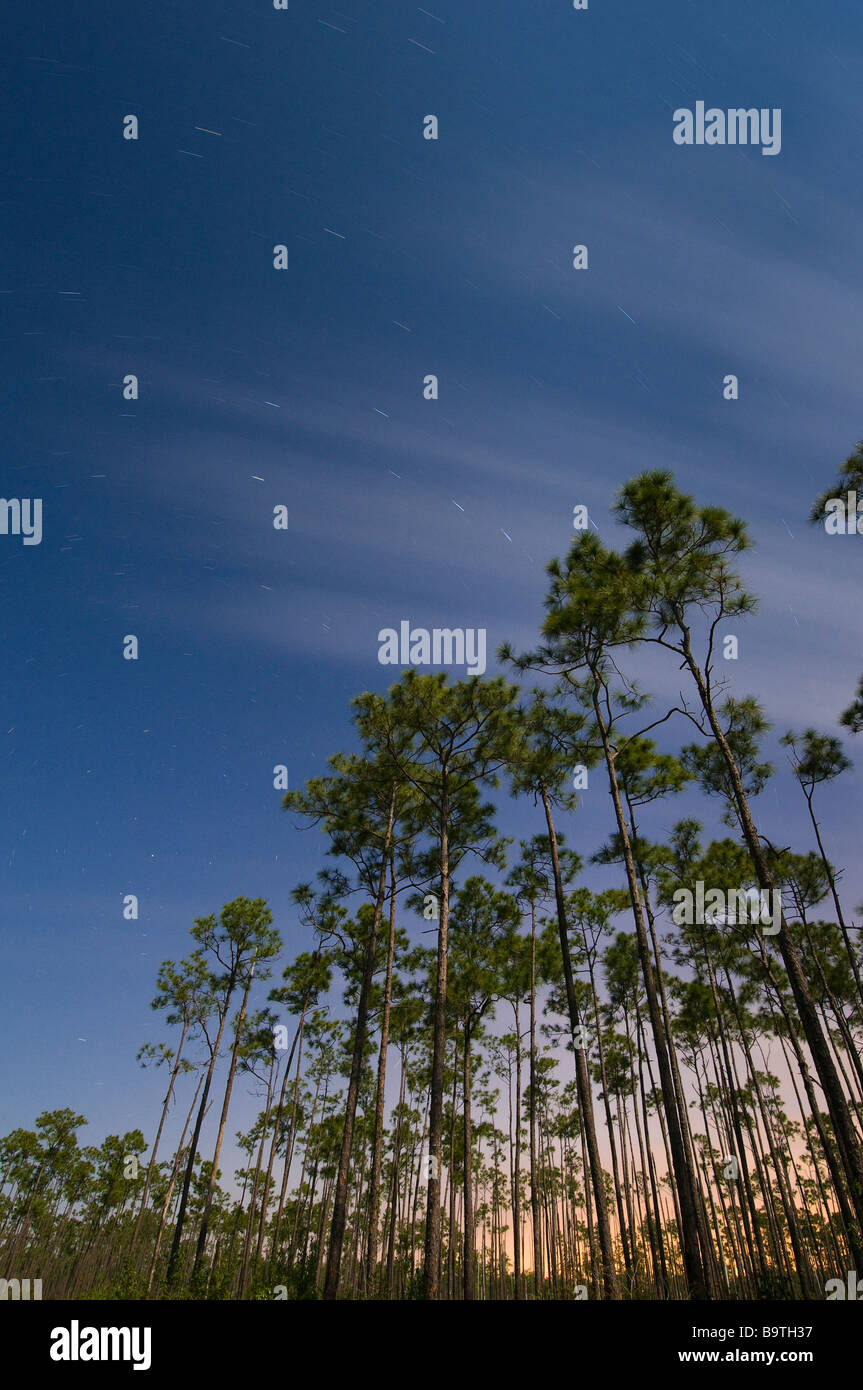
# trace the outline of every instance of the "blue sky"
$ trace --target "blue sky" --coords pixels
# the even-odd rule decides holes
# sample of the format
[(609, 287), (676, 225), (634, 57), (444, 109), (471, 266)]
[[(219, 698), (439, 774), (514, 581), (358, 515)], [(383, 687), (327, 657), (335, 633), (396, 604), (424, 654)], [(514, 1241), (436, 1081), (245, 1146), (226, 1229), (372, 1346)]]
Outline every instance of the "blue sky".
[[(862, 668), (858, 544), (807, 527), (808, 508), (861, 435), (861, 20), (858, 6), (676, 3), (480, 3), (308, 2), (119, 7), (92, 0), (84, 14), (38, 6), (6, 40), (1, 335), (7, 404), (2, 493), (44, 499), (43, 543), (0, 535), (3, 791), (0, 828), (4, 1056), (2, 1132), (48, 1107), (71, 1105), (89, 1116), (88, 1142), (140, 1124), (150, 1139), (162, 1080), (135, 1067), (138, 1046), (162, 1034), (148, 1006), (160, 960), (186, 954), (190, 921), (240, 894), (268, 899), (291, 955), (307, 944), (288, 904), (291, 887), (321, 867), (319, 836), (292, 829), (272, 785), (273, 764), (285, 763), (294, 788), (350, 743), (349, 699), (393, 679), (377, 660), (377, 630), (400, 624), (487, 627), (489, 648), (534, 643), (549, 557), (569, 547), (573, 505), (585, 502), (606, 541), (617, 539), (607, 513), (616, 487), (641, 469), (671, 466), (683, 488), (746, 517), (758, 546), (744, 566), (762, 609), (742, 630), (733, 690), (761, 698), (778, 731), (811, 723), (833, 733)], [(782, 108), (782, 151), (675, 146), (671, 112), (696, 104)], [(823, 798), (827, 842), (858, 902), (859, 787), (854, 775)], [(802, 802), (783, 770), (758, 804), (762, 819), (808, 850)], [(609, 831), (607, 797), (600, 790), (566, 837), (588, 855)], [(711, 807), (681, 799), (649, 823), (656, 838), (689, 809), (722, 834)], [(538, 830), (525, 811), (506, 808), (501, 828), (517, 836)], [(659, 699), (677, 694), (676, 672), (664, 664), (651, 681)], [(243, 1096), (228, 1129), (249, 1124), (256, 1107)], [(140, 896), (140, 921), (123, 921), (123, 894)], [(572, 246), (589, 246), (590, 270), (572, 270)], [(122, 660), (124, 634), (139, 636), (140, 660)], [(722, 378), (739, 375), (740, 400), (722, 400)], [(289, 246), (289, 271), (273, 270), (273, 245)], [(439, 141), (421, 138), (425, 114), (439, 116)], [(423, 400), (425, 374), (439, 375), (440, 400)], [(122, 400), (125, 374), (139, 376), (140, 399)], [(289, 506), (289, 531), (272, 529), (272, 508)], [(139, 140), (121, 138), (126, 114), (139, 116)]]

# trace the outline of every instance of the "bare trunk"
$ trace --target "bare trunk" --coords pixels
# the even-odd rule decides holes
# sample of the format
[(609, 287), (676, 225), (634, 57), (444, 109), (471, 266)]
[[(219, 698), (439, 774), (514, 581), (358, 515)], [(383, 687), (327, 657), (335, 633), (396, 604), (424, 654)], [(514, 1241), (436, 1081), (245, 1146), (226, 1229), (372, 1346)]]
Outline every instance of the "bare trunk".
[(390, 799), (387, 828), (381, 856), (381, 864), (375, 908), (358, 1003), (354, 1043), (346, 1104), (345, 1120), (334, 1194), (333, 1211), (324, 1290), (325, 1300), (335, 1300), (338, 1293), (339, 1276), (347, 1213), (348, 1180), (354, 1128), (366, 1037), (367, 1017), (373, 979), (378, 935), (385, 897), (387, 868), (394, 819), (396, 790), (394, 785)]
[(596, 669), (591, 669), (594, 680), (593, 705), (603, 748), (616, 820), (622, 848), (657, 1059), (674, 1171), (681, 1211), (680, 1239), (690, 1296), (695, 1300), (709, 1297), (699, 1249), (697, 1208), (692, 1175), (683, 1142), (664, 1025), (658, 998), (645, 920), (631, 842), (624, 815), (607, 725), (602, 712), (597, 691), (600, 677)]
[(448, 824), (449, 820), (448, 777), (445, 767), (442, 772), (442, 790), (439, 829), (440, 884), (441, 894), (436, 986), (433, 1021), (433, 1052), (431, 1076), (427, 1173), (428, 1177), (424, 1271), (424, 1299), (431, 1301), (439, 1300), (440, 1294), (441, 1217), (440, 1194), (440, 1174), (442, 1139), (444, 1076), (446, 1036), (446, 1014), (449, 896), (450, 884)]
[[(844, 1092), (826, 1039), (783, 910), (777, 941), (807, 1043), (824, 1092), (842, 1160), (847, 1173), (850, 1195), (858, 1223), (863, 1229), (863, 1155)], [(747, 796), (738, 766), (717, 717), (708, 685), (692, 654), (688, 631), (681, 625), (684, 658), (696, 684), (701, 702), (731, 780), (735, 806), (760, 889), (772, 891), (776, 886), (752, 818)]]
[(388, 950), (381, 1031), (372, 1151), (371, 1170), (368, 1195), (368, 1231), (365, 1270), (365, 1283), (367, 1296), (373, 1291), (377, 1258), (380, 1177), (382, 1161), (382, 1140), (384, 1123), (385, 1093), (395, 942), (396, 910), (396, 892), (394, 860), (390, 853), (390, 902)]
[(605, 1296), (610, 1299), (620, 1298), (604, 1178), (597, 1142), (591, 1083), (587, 1066), (587, 1054), (575, 991), (569, 945), (565, 904), (555, 828), (552, 817), (551, 806), (546, 788), (543, 784), (540, 788), (547, 823), (551, 852), (559, 933), (576, 1070), (576, 1080), (596, 1209), (597, 1226), (602, 1261)]
[(247, 982), (245, 987), (232, 1050), (226, 1087), (215, 1149), (193, 1267), (193, 1277), (197, 1273), (204, 1251), (208, 1232), (209, 1216), (217, 1179), (218, 1165), (228, 1113), (248, 999), (254, 975), (255, 961), (253, 957)]
[(160, 1120), (147, 1169), (138, 1215), (130, 1247), (130, 1258), (134, 1256), (145, 1210), (158, 1149), (169, 1105), (180, 1066), (182, 1051), (188, 1028), (185, 1018), (172, 1070), (170, 1076), (168, 1089), (163, 1103)]

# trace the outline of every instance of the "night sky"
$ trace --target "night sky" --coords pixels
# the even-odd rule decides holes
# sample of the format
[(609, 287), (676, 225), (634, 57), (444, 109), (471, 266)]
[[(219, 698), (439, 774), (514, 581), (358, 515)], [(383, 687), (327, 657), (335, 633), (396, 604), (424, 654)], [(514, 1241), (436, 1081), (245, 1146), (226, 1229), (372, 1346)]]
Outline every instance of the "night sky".
[[(431, 11), (393, 0), (341, 0), (344, 10), (306, 0), (121, 5), (95, 1), (20, 10), (4, 37), (2, 222), (3, 495), (44, 499), (42, 544), (0, 534), (2, 806), (0, 826), (4, 1131), (66, 1104), (89, 1117), (82, 1143), (140, 1126), (151, 1143), (164, 1078), (136, 1067), (137, 1048), (167, 1034), (149, 1006), (160, 961), (188, 954), (190, 923), (239, 895), (267, 898), (290, 957), (309, 945), (288, 896), (323, 865), (323, 837), (294, 827), (273, 787), (273, 765), (285, 763), (294, 789), (352, 743), (349, 700), (364, 689), (385, 690), (399, 670), (378, 664), (378, 629), (412, 625), (487, 628), (490, 675), (500, 642), (532, 646), (542, 614), (546, 561), (570, 546), (573, 506), (583, 502), (607, 544), (625, 541), (608, 518), (616, 487), (645, 468), (672, 467), (682, 488), (746, 518), (757, 545), (742, 567), (762, 606), (740, 631), (733, 693), (757, 695), (776, 728), (765, 749), (780, 770), (755, 807), (766, 832), (808, 851), (804, 805), (775, 737), (811, 724), (834, 734), (862, 669), (859, 544), (807, 525), (810, 507), (862, 434), (863, 17), (851, 0), (821, 6), (745, 0), (593, 0), (579, 13), (565, 0), (433, 0)], [(698, 102), (782, 110), (782, 150), (674, 145), (672, 111)], [(863, 898), (856, 773), (821, 799), (828, 853), (846, 872), (847, 903)], [(597, 795), (560, 829), (587, 857), (610, 831), (610, 804), (597, 773)], [(661, 805), (644, 826), (657, 839), (687, 812), (723, 836), (718, 809), (696, 795)], [(504, 804), (500, 828), (517, 837), (541, 830), (529, 807)], [(257, 1104), (244, 1090), (230, 1115), (229, 1136), (252, 1123)], [(677, 696), (676, 669), (664, 661), (650, 684), (658, 699)], [(723, 400), (725, 374), (739, 375), (740, 400)], [(607, 868), (586, 873), (593, 887), (621, 881)], [(127, 893), (139, 895), (139, 921), (122, 919)], [(574, 245), (588, 245), (589, 270), (573, 270)], [(663, 735), (669, 750), (692, 737), (680, 725)], [(425, 375), (439, 376), (439, 400), (423, 399)], [(123, 660), (125, 635), (138, 636), (139, 660)], [(419, 940), (421, 920), (402, 908), (400, 921)], [(423, 139), (425, 115), (438, 116), (439, 139)], [(288, 530), (273, 529), (273, 507), (288, 507)], [(138, 116), (139, 139), (123, 139), (126, 115)], [(123, 399), (126, 375), (138, 376), (139, 399)], [(275, 270), (273, 247), (285, 244), (290, 266)]]

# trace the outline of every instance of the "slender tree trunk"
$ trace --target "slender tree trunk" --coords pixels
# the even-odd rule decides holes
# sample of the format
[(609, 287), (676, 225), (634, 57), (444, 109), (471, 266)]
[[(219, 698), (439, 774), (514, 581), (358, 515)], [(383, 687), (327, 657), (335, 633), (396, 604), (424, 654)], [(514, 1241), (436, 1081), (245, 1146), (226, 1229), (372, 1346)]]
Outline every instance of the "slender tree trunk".
[(158, 1260), (163, 1235), (171, 1200), (182, 1160), (185, 1136), (192, 1118), (204, 1078), (203, 1072), (199, 1077), (194, 1097), (190, 1106), (175, 1155), (170, 1179), (160, 1214), (160, 1221), (153, 1252), (151, 1258), (148, 1276), (147, 1297), (149, 1297)]
[(446, 1012), (450, 875), (449, 862), (449, 780), (445, 764), (442, 768), (442, 781), (439, 832), (439, 853), (441, 894), (436, 983), (433, 1018), (433, 1048), (430, 1095), (428, 1175), (424, 1275), (424, 1299), (438, 1301), (440, 1294), (441, 1217), (440, 1192), (440, 1173), (442, 1142), (444, 1077), (446, 1037)]
[(279, 1200), (275, 1223), (275, 1227), (269, 1249), (269, 1263), (271, 1264), (278, 1249), (287, 1189), (295, 1144), (296, 1126), (301, 1071), (305, 1017), (305, 1010), (301, 1017), (298, 1034), (298, 1045), (297, 1064), (292, 1095), (291, 1110), (288, 1133), (285, 1142), (285, 1154)]
[(530, 1021), (530, 1066), (529, 1071), (530, 1099), (529, 1132), (531, 1203), (534, 1279), (534, 1298), (540, 1298), (543, 1268), (539, 1206), (538, 1166), (536, 1135), (538, 1100), (538, 1078), (536, 1042), (536, 946), (535, 915), (532, 919), (531, 950)]
[[(659, 947), (649, 889), (648, 876), (642, 863), (636, 857), (636, 865), (642, 890), (643, 901), (653, 953), (659, 999), (674, 1086), (674, 1092), (686, 1160), (691, 1174), (698, 1233), (708, 1291), (712, 1297), (719, 1297), (722, 1292), (716, 1256), (708, 1229), (706, 1211), (697, 1172), (696, 1158), (690, 1127), (685, 1093), (680, 1072)], [(630, 819), (633, 845), (638, 843), (638, 832), (632, 802), (627, 795), (626, 801)]]
[[(522, 1073), (521, 1040), (518, 998), (514, 1004), (515, 1017), (516, 1045), (516, 1095), (513, 1196), (512, 1201), (513, 1221), (514, 1298), (518, 1301), (523, 1299), (521, 1251), (521, 1107)], [(535, 906), (532, 902), (531, 909), (535, 913)]]
[(818, 822), (815, 816), (813, 802), (814, 788), (808, 792), (804, 790), (820, 856), (828, 880), (848, 958), (856, 984), (859, 1004), (863, 1004), (863, 988), (857, 956), (852, 946), (837, 890), (835, 878), (832, 867), (826, 855)]
[(391, 1194), (387, 1251), (386, 1276), (386, 1285), (388, 1297), (393, 1298), (393, 1282), (396, 1228), (399, 1214), (399, 1169), (406, 1085), (406, 1046), (400, 1046), (400, 1078), (398, 1112), (393, 1141), (392, 1156)]
[(189, 1191), (203, 1118), (208, 1106), (207, 1102), (224, 1029), (228, 1016), (231, 998), (235, 985), (235, 979), (233, 974), (228, 984), (216, 1039), (210, 1057), (194, 1131), (191, 1140), (178, 1211), (166, 1275), (166, 1285), (170, 1288), (177, 1279), (180, 1245), (182, 1237)]
[(239, 1287), (238, 1297), (242, 1299), (247, 1288), (253, 1232), (253, 1219), (256, 1205), (264, 1146), (271, 1113), (273, 1089), (272, 1064), (267, 1092), (267, 1098), (254, 1174), (246, 1235), (244, 1242), (243, 1256)]
[[(293, 1227), (289, 1244), (289, 1263), (293, 1263), (296, 1254), (302, 1208), (302, 1191), (308, 1164), (310, 1156), (314, 1162), (313, 1137), (313, 1129), (317, 1112), (317, 1107), (320, 1091), (320, 1073), (317, 1081), (303, 1148), (303, 1156), (297, 1190)], [(291, 1139), (293, 1143), (293, 1133)]]
[(640, 1011), (636, 1005), (636, 1021), (637, 1037), (640, 1042), (638, 1058), (638, 1077), (641, 1102), (647, 1139), (647, 1154), (653, 1215), (649, 1222), (655, 1234), (654, 1244), (654, 1255), (658, 1262), (655, 1274), (655, 1280), (661, 1298), (667, 1299), (669, 1294), (668, 1283), (668, 1274), (665, 1257), (664, 1244), (654, 1162), (650, 1144), (649, 1119), (644, 1078), (643, 1056), (646, 1046)]
[(347, 1198), (350, 1161), (356, 1112), (366, 1039), (368, 1009), (373, 979), (378, 935), (386, 891), (386, 874), (394, 821), (396, 790), (393, 784), (390, 802), (387, 827), (381, 857), (381, 863), (374, 915), (366, 956), (358, 1003), (353, 1052), (346, 1105), (346, 1113), (333, 1204), (333, 1213), (323, 1298), (335, 1301), (338, 1292), (339, 1276), (347, 1213)]
[[(457, 1240), (456, 1231), (456, 1206), (457, 1194), (455, 1178), (456, 1168), (455, 1158), (456, 1124), (455, 1120), (457, 1095), (459, 1049), (457, 1036), (455, 1040), (452, 1074), (451, 1116), (450, 1131), (449, 1166), (447, 1182), (449, 1201), (449, 1223), (447, 1245), (447, 1298), (451, 1300), (455, 1299), (456, 1261)], [(443, 1206), (447, 1205), (445, 1193)]]
[(367, 1296), (373, 1291), (377, 1258), (380, 1177), (382, 1160), (382, 1140), (384, 1124), (385, 1094), (395, 943), (396, 911), (396, 891), (394, 857), (391, 851), (389, 859), (390, 875), (390, 903), (388, 952), (385, 982), (372, 1147), (372, 1157), (368, 1196), (368, 1234), (365, 1267), (365, 1288)]
[[(836, 1068), (783, 911), (780, 928), (776, 937), (805, 1037), (821, 1083), (849, 1182), (850, 1195), (858, 1223), (863, 1229), (863, 1154)], [(679, 622), (683, 636), (683, 655), (698, 689), (699, 697), (728, 772), (732, 787), (735, 807), (760, 888), (772, 892), (776, 885), (754, 823), (739, 768), (718, 719), (707, 682), (692, 653), (688, 630)]]
[(130, 1258), (134, 1256), (145, 1210), (158, 1149), (167, 1113), (181, 1062), (182, 1051), (188, 1028), (188, 1023), (184, 1017), (182, 1030), (169, 1080), (169, 1084), (163, 1104), (158, 1128), (147, 1169), (140, 1205), (129, 1252)]
[(473, 1198), (471, 1087), (471, 1014), (467, 1012), (464, 1019), (463, 1094), (464, 1191), (463, 1287), (464, 1301), (475, 1301), (475, 1230)]
[(565, 902), (559, 862), (557, 840), (548, 793), (543, 783), (540, 788), (548, 830), (551, 852), (559, 935), (575, 1060), (577, 1088), (584, 1129), (595, 1201), (598, 1233), (602, 1259), (605, 1296), (610, 1299), (620, 1298), (604, 1179), (597, 1141), (591, 1084), (587, 1066), (587, 1050), (582, 1037), (582, 1028), (575, 991), (569, 945)]
[(194, 1279), (203, 1256), (207, 1237), (210, 1211), (217, 1180), (218, 1165), (227, 1119), (249, 994), (251, 989), (255, 966), (254, 954), (245, 987), (232, 1050), (227, 1081), (214, 1154), (204, 1206), (192, 1274)]
[(699, 1249), (697, 1207), (693, 1178), (684, 1148), (665, 1031), (657, 991), (639, 886), (630, 837), (624, 814), (607, 724), (603, 715), (598, 694), (599, 672), (593, 667), (591, 671), (594, 681), (593, 704), (607, 769), (614, 811), (622, 848), (653, 1035), (681, 1213), (680, 1239), (690, 1296), (694, 1299), (708, 1298), (708, 1292)]
[(612, 1162), (612, 1169), (621, 1242), (625, 1270), (628, 1274), (631, 1270), (631, 1258), (624, 1211), (618, 1159), (609, 1094), (599, 1003), (595, 980), (593, 955), (588, 949), (585, 938), (585, 949), (588, 961), (593, 1005), (594, 1022), (596, 1030), (599, 1066), (605, 1116)]

